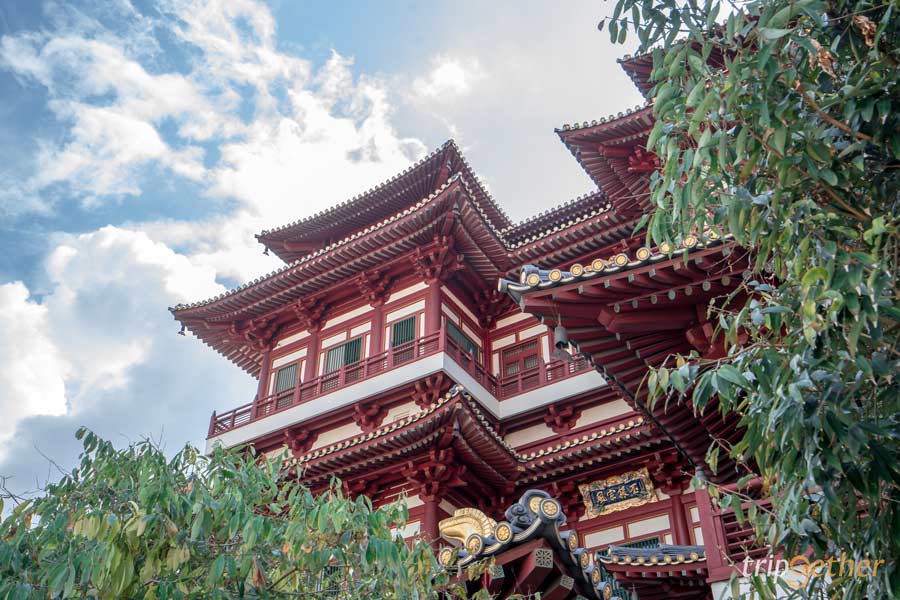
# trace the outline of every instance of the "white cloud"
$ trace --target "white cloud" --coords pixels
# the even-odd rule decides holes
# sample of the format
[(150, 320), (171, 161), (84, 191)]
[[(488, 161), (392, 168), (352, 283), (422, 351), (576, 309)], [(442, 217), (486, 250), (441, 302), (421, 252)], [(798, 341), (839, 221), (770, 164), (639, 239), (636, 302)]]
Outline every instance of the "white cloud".
[(27, 289), (20, 282), (0, 287), (0, 338), (20, 341), (0, 346), (0, 412), (4, 417), (0, 440), (0, 473), (30, 480), (36, 460), (34, 446), (65, 464), (73, 457), (66, 450), (78, 425), (87, 425), (112, 439), (124, 435), (132, 439), (166, 430), (166, 439), (179, 445), (186, 440), (201, 441), (210, 411), (246, 401), (253, 393), (250, 378), (192, 339), (176, 335), (177, 327), (165, 307), (223, 292), (211, 268), (194, 265), (188, 258), (151, 239), (146, 234), (108, 226), (92, 233), (67, 237), (48, 257), (45, 268), (54, 290), (38, 302), (29, 298)]
[[(194, 58), (186, 72), (160, 72), (149, 51), (108, 33), (99, 37), (72, 29), (56, 34), (24, 34), (0, 39), (0, 64), (27, 82), (45, 87), (50, 98), (48, 107), (64, 127), (65, 135), (42, 141), (34, 175), (21, 186), (27, 197), (42, 200), (44, 211), (55, 208), (48, 190), (64, 186), (66, 202), (76, 199), (89, 208), (144, 193), (158, 171), (199, 183), (205, 199), (227, 208), (201, 220), (150, 219), (79, 235), (62, 235), (45, 261), (43, 277), (50, 292), (36, 301), (20, 283), (0, 301), (34, 317), (16, 325), (37, 331), (21, 360), (32, 366), (42, 357), (55, 357), (52, 377), (26, 379), (0, 389), (0, 414), (19, 407), (0, 435), (0, 475), (12, 474), (30, 481), (43, 465), (33, 445), (65, 463), (76, 450), (70, 435), (79, 424), (91, 427), (108, 437), (137, 437), (165, 429), (168, 440), (201, 440), (210, 411), (248, 402), (255, 382), (196, 340), (175, 335), (177, 327), (165, 307), (213, 296), (223, 291), (222, 278), (244, 281), (276, 267), (276, 259), (263, 256), (253, 234), (331, 205), (383, 181), (426, 152), (421, 141), (399, 137), (393, 125), (393, 108), (384, 81), (368, 76), (353, 76), (351, 59), (336, 52), (317, 70), (306, 60), (277, 50), (274, 22), (267, 8), (255, 2), (190, 2), (177, 0), (164, 5), (169, 16), (155, 24), (172, 32)], [(210, 163), (200, 145), (217, 150)]]
[(0, 412), (4, 417), (0, 422), (0, 443), (6, 441), (23, 418), (34, 415), (60, 415), (65, 413), (67, 408), (64, 381), (70, 369), (50, 338), (48, 323), (47, 308), (32, 300), (25, 285), (19, 281), (0, 285), (0, 338), (7, 341), (0, 345)]
[(478, 82), (486, 77), (480, 62), (477, 58), (464, 58), (453, 56), (437, 56), (432, 61), (431, 67), (426, 75), (414, 79), (411, 85), (411, 94), (414, 101), (421, 103), (449, 104), (470, 93)]

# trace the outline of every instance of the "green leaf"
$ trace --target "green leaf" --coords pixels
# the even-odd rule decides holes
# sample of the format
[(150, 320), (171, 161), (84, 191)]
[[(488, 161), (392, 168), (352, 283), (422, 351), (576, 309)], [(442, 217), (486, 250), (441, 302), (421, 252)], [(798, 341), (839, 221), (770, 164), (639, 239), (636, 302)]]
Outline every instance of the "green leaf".
[(821, 178), (826, 181), (830, 185), (835, 187), (838, 183), (838, 179), (836, 174), (830, 169), (824, 168), (819, 171)]
[(775, 127), (773, 138), (773, 145), (780, 155), (784, 155), (785, 151), (786, 141), (788, 131), (786, 127), (779, 123)]
[(792, 29), (782, 29), (776, 28), (762, 27), (757, 30), (765, 40), (770, 41), (778, 39), (787, 35), (793, 31)]
[(225, 567), (225, 555), (220, 555), (212, 563), (209, 573), (209, 585), (213, 588), (217, 588), (222, 578)]
[(743, 388), (749, 388), (749, 383), (743, 375), (733, 366), (729, 364), (723, 364), (716, 371), (717, 376), (728, 382)]

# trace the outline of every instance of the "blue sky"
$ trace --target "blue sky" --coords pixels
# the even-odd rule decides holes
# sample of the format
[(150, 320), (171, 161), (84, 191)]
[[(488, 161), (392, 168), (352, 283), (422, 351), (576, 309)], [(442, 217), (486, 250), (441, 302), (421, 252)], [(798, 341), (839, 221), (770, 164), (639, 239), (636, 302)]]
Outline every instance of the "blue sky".
[(374, 186), (453, 136), (504, 209), (517, 221), (591, 190), (592, 184), (552, 131), (563, 123), (595, 119), (642, 102), (614, 60), (632, 48), (612, 45), (595, 27), (610, 5), (596, 2), (321, 2), (237, 0), (123, 0), (88, 2), (9, 0), (0, 4), (0, 418), (0, 473), (18, 490), (38, 487), (49, 475), (44, 453), (66, 466), (78, 452), (72, 434), (80, 424), (122, 443), (150, 435), (172, 448), (203, 440), (209, 412), (250, 401), (254, 382), (196, 340), (179, 336), (166, 306), (206, 298), (277, 267), (275, 258), (263, 256), (252, 234), (314, 212)]

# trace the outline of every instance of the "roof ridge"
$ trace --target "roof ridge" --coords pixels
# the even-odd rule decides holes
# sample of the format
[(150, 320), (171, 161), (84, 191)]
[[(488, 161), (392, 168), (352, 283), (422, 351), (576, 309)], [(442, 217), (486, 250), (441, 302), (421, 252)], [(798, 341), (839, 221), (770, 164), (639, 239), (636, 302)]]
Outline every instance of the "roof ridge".
[(313, 260), (373, 230), (388, 224), (406, 215), (423, 206), (436, 197), (452, 184), (460, 178), (462, 174), (456, 173), (432, 193), (405, 209), (364, 229), (359, 230), (327, 246), (303, 256), (272, 271), (225, 292), (219, 294), (206, 300), (185, 304), (181, 303), (169, 308), (170, 312), (203, 306), (231, 296), (261, 282)]
[(362, 192), (320, 211), (281, 226), (263, 230), (255, 235), (256, 239), (297, 226), (334, 213), (353, 202), (378, 191), (393, 183), (428, 161), (436, 157), (450, 147), (458, 148), (454, 140), (450, 138), (434, 150), (414, 163), (374, 187)]
[(469, 178), (466, 173), (459, 171), (449, 177), (445, 183), (430, 194), (408, 207), (363, 229), (358, 230), (345, 237), (245, 283), (207, 299), (189, 303), (181, 303), (169, 308), (169, 312), (201, 307), (235, 295), (264, 281), (307, 263), (372, 231), (397, 220), (425, 205), (457, 180), (461, 181), (467, 195), (473, 201), (473, 205), (489, 228), (508, 251), (512, 251), (571, 226), (607, 212), (613, 207), (609, 201), (601, 207), (592, 208), (572, 217), (565, 222), (534, 233), (514, 242), (510, 240), (506, 234), (517, 227), (547, 216), (560, 209), (593, 196), (604, 195), (599, 190), (582, 195), (519, 224), (502, 230), (495, 226), (478, 202), (469, 185)]
[(463, 401), (490, 435), (507, 450), (516, 461), (523, 465), (558, 451), (585, 444), (645, 425), (644, 417), (640, 416), (605, 427), (598, 431), (546, 446), (525, 454), (520, 453), (504, 439), (487, 419), (477, 402), (464, 386), (456, 384), (435, 402), (415, 412), (366, 434), (351, 436), (305, 454), (292, 462), (304, 462), (321, 457), (342, 449), (358, 445), (409, 425), (435, 412), (457, 398)]
[(561, 127), (555, 129), (555, 133), (560, 133), (580, 129), (584, 129), (614, 122), (619, 119), (628, 116), (652, 106), (653, 102), (647, 99), (643, 104), (639, 104), (614, 114), (610, 114), (606, 117), (602, 117), (598, 120), (592, 120), (591, 122), (585, 121), (579, 124), (577, 121), (571, 124), (566, 123)]

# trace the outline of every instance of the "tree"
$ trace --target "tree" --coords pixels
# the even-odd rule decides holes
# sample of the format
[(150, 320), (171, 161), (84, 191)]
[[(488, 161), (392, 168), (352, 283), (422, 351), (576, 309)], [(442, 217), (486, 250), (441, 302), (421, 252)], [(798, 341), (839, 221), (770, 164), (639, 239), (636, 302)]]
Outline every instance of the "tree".
[[(724, 306), (709, 307), (726, 342), (727, 357), (709, 361), (692, 354), (648, 376), (647, 385), (654, 399), (673, 393), (688, 395), (699, 412), (716, 393), (724, 410), (741, 414), (742, 438), (738, 444), (714, 443), (707, 458), (715, 466), (719, 452), (728, 452), (742, 467), (746, 479), (760, 475), (773, 502), (773, 511), (748, 514), (759, 538), (784, 548), (787, 557), (810, 549), (818, 555), (888, 559), (888, 564), (873, 577), (813, 577), (800, 596), (826, 592), (846, 598), (882, 598), (900, 596), (900, 567), (895, 560), (900, 542), (900, 369), (897, 332), (900, 325), (897, 278), (900, 255), (900, 21), (898, 1), (814, 0), (618, 0), (611, 18), (604, 21), (613, 40), (622, 43), (630, 31), (639, 38), (641, 54), (652, 50), (655, 123), (647, 143), (663, 166), (650, 182), (656, 211), (645, 226), (654, 243), (678, 241), (684, 234), (710, 231), (729, 236), (753, 257), (752, 275)], [(760, 596), (773, 593), (763, 582), (755, 582)], [(722, 497), (722, 506), (734, 505), (731, 497)]]
[(77, 433), (85, 445), (79, 466), (56, 483), (49, 485), (41, 497), (20, 503), (0, 525), (0, 598), (300, 598), (402, 600), (433, 598), (436, 589), (448, 583), (428, 544), (418, 539), (407, 544), (396, 532), (407, 520), (405, 504), (400, 501), (374, 510), (369, 499), (347, 497), (337, 482), (317, 496), (298, 482), (296, 468), (283, 468), (282, 461), (253, 456), (249, 450), (228, 451), (217, 449), (207, 457), (189, 445), (170, 459), (148, 440), (120, 450), (83, 428)]

